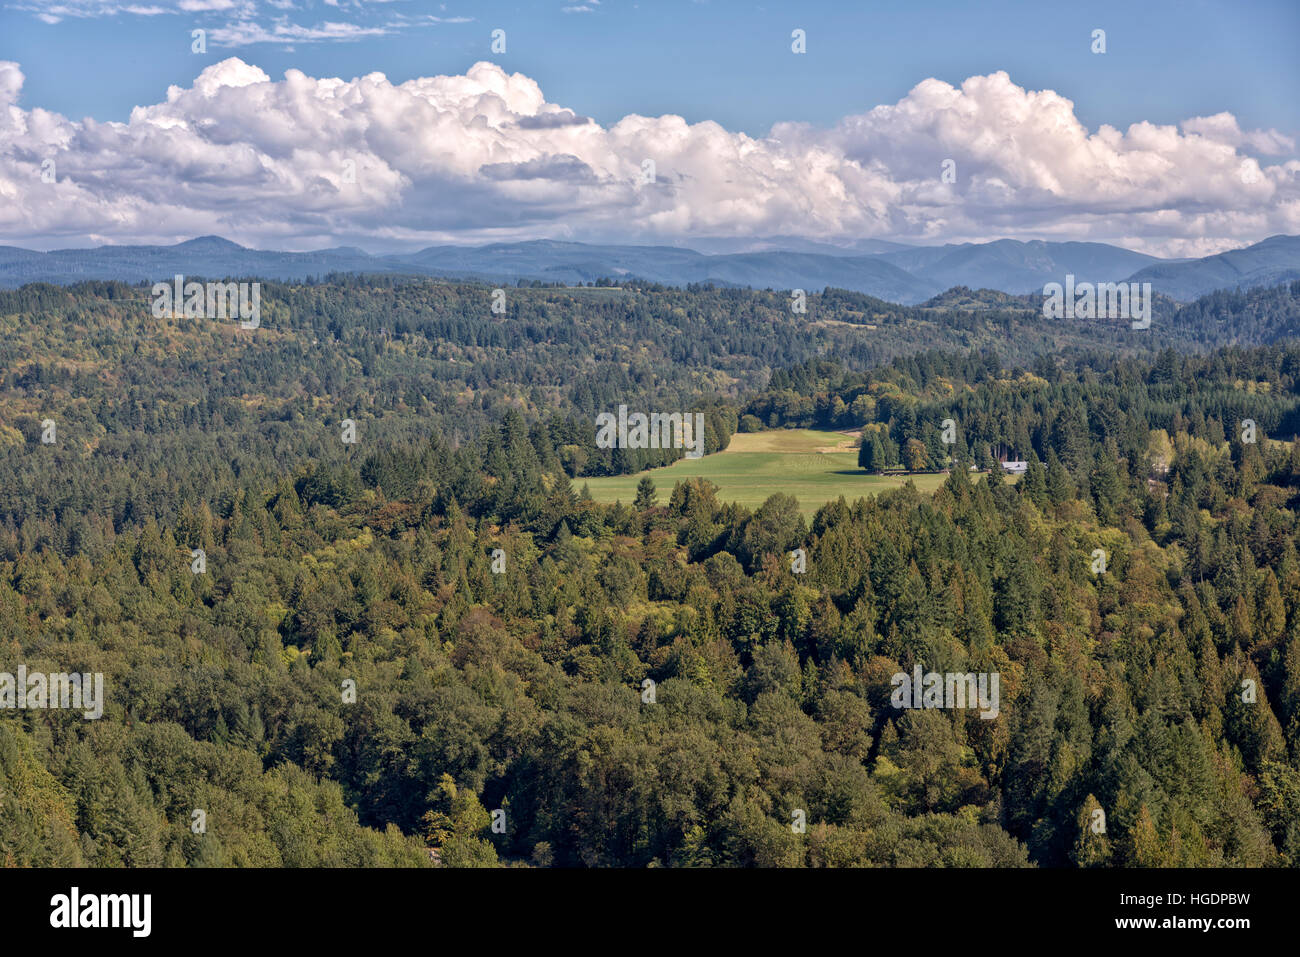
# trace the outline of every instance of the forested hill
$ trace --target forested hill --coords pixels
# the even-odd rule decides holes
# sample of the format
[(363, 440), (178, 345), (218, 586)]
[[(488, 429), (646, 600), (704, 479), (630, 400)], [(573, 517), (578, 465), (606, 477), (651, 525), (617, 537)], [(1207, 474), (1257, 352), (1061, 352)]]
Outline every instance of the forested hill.
[[(1300, 329), (1297, 285), (1209, 296), (1180, 308), (1157, 297), (1150, 329), (1134, 330), (1124, 321), (1046, 320), (1035, 297), (984, 299), (953, 289), (951, 306), (903, 307), (836, 289), (808, 297), (806, 312), (795, 313), (788, 293), (651, 286), (508, 289), (504, 314), (492, 313), (492, 288), (478, 285), (342, 279), (319, 285), (264, 285), (260, 328), (246, 331), (231, 321), (153, 318), (148, 288), (92, 283), (66, 289), (39, 285), (0, 294), (4, 445), (13, 450), (16, 482), (0, 492), (4, 515), (29, 511), (32, 500), (89, 514), (173, 516), (181, 501), (206, 498), (241, 474), (267, 483), (309, 461), (341, 462), (340, 421), (351, 418), (363, 439), (349, 454), (366, 455), (436, 435), (454, 449), (515, 408), (534, 432), (544, 430), (547, 463), (557, 458), (571, 477), (633, 471), (681, 453), (601, 451), (594, 444), (593, 416), (625, 404), (651, 409), (708, 411), (708, 451), (725, 445), (741, 403), (768, 385), (773, 372), (820, 357), (859, 371), (920, 350), (992, 351), (1000, 363), (1018, 365), (1074, 353), (1151, 355), (1169, 347), (1191, 352), (1215, 344), (1271, 343)], [(49, 476), (33, 471), (21, 448), (51, 416), (68, 441), (60, 449), (85, 455), (84, 473), (55, 468)], [(105, 469), (129, 462), (164, 485), (156, 495), (109, 482)]]
[[(794, 314), (787, 294), (655, 287), (506, 290), (506, 314), (493, 314), (488, 286), (341, 280), (263, 289), (261, 325), (153, 317), (145, 288), (110, 284), (27, 288), (0, 296), (0, 669), (102, 672), (108, 701), (99, 721), (61, 710), (0, 712), (0, 857), (6, 864), (377, 865), (1295, 865), (1300, 858), (1300, 449), (1294, 441), (1300, 390), (1300, 283), (1157, 307), (1152, 325), (1045, 320), (1031, 301), (905, 308), (832, 289)], [(927, 444), (944, 418), (955, 421), (954, 470), (933, 497), (910, 489), (822, 507), (809, 523), (780, 488), (755, 512), (724, 502), (706, 480), (642, 490), (634, 506), (599, 506), (581, 494), (581, 475), (647, 464), (593, 447), (593, 415), (623, 404), (704, 412), (711, 452), (741, 426), (852, 425), (883, 442)], [(893, 678), (915, 669), (1000, 675), (999, 712), (895, 708)], [(1030, 465), (1017, 483), (966, 473), (997, 445), (1012, 446)], [(342, 420), (353, 420), (357, 442), (340, 441)]]

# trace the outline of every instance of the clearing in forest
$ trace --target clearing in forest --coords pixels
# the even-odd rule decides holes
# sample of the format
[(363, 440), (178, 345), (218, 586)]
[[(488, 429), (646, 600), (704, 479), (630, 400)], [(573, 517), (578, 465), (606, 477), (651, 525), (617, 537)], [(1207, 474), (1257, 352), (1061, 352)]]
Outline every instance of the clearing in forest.
[(697, 459), (682, 459), (667, 467), (624, 476), (581, 478), (574, 480), (574, 489), (580, 489), (585, 482), (596, 501), (633, 503), (640, 478), (648, 474), (656, 486), (658, 504), (666, 504), (675, 482), (702, 476), (719, 486), (719, 498), (755, 509), (773, 494), (780, 492), (796, 497), (805, 516), (811, 517), (821, 505), (842, 495), (849, 501), (901, 486), (910, 480), (923, 492), (933, 492), (947, 477), (942, 474), (920, 474), (908, 476), (869, 476), (857, 466), (857, 438), (855, 434), (803, 429), (780, 429), (734, 435), (727, 450)]

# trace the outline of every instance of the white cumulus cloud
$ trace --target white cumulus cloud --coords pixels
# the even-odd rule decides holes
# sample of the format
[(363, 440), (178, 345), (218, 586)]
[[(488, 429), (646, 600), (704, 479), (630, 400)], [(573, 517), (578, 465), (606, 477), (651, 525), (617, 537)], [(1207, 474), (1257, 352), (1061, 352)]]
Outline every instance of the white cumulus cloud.
[[(462, 75), (426, 77), (395, 85), (379, 72), (353, 79), (313, 78), (293, 69), (277, 80), (237, 57), (207, 67), (188, 87), (170, 86), (164, 102), (135, 107), (126, 123), (78, 122), (21, 102), (20, 65), (0, 61), (0, 235), (5, 242), (45, 247), (89, 241), (165, 242), (213, 232), (250, 245), (302, 248), (346, 242), (377, 249), (440, 242), (567, 236), (584, 240), (688, 241), (694, 236), (798, 235), (830, 241), (869, 237), (957, 241), (1007, 237), (1111, 241), (1165, 255), (1203, 255), (1281, 232), (1300, 233), (1300, 167), (1294, 141), (1275, 131), (1243, 131), (1230, 114), (1191, 118), (1177, 127), (1146, 123), (1089, 130), (1077, 119), (1071, 100), (1051, 90), (1025, 91), (1003, 72), (969, 78), (959, 87), (927, 78), (898, 101), (844, 119), (830, 129), (785, 122), (759, 138), (675, 116), (627, 116), (606, 127), (546, 99), (535, 80), (482, 61)], [(46, 159), (58, 170), (55, 183), (41, 180)], [(947, 160), (956, 181), (942, 177)]]

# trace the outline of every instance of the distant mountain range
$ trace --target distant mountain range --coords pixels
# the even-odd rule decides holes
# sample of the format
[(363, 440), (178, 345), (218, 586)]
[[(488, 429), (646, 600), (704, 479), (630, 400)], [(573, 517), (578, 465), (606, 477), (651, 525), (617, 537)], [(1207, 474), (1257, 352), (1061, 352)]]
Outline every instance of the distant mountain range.
[(1045, 282), (1062, 282), (1067, 274), (1088, 282), (1150, 282), (1154, 290), (1184, 302), (1216, 289), (1268, 285), (1300, 279), (1300, 236), (1278, 235), (1244, 248), (1199, 259), (1162, 259), (1103, 243), (998, 240), (993, 242), (916, 246), (871, 239), (843, 247), (786, 236), (747, 240), (709, 239), (697, 243), (704, 250), (667, 246), (599, 245), (547, 240), (477, 246), (434, 246), (414, 253), (375, 256), (349, 246), (302, 253), (253, 250), (211, 235), (170, 246), (108, 246), (40, 252), (0, 245), (0, 288), (40, 281), (67, 284), (92, 279), (156, 282), (180, 274), (211, 279), (233, 277), (299, 280), (334, 273), (386, 273), (510, 282), (523, 278), (574, 285), (601, 279), (642, 279), (672, 285), (695, 283), (816, 291), (829, 286), (859, 291), (891, 302), (921, 303), (956, 285), (1018, 295), (1042, 291)]

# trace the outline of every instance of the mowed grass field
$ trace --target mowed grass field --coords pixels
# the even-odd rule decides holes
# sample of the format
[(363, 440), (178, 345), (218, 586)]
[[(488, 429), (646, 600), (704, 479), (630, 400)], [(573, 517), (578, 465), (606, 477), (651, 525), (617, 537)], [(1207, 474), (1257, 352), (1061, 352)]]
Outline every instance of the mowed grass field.
[(774, 430), (755, 433), (736, 433), (725, 451), (697, 459), (682, 459), (670, 466), (627, 476), (582, 478), (573, 482), (577, 490), (585, 483), (595, 501), (632, 503), (640, 477), (648, 474), (655, 484), (659, 504), (666, 504), (675, 482), (702, 476), (719, 486), (719, 498), (754, 509), (778, 491), (796, 497), (805, 516), (810, 518), (820, 506), (843, 495), (848, 501), (901, 486), (911, 480), (921, 492), (931, 492), (940, 486), (947, 476), (926, 474), (903, 477), (868, 476), (857, 466), (856, 438), (842, 433), (811, 430)]

